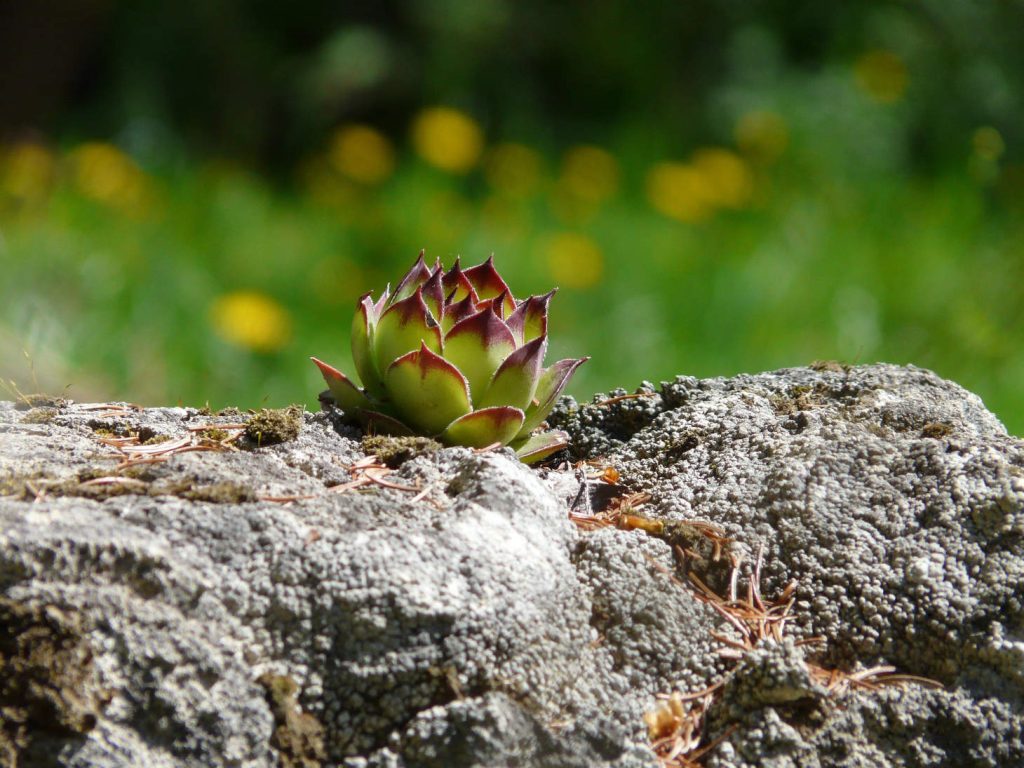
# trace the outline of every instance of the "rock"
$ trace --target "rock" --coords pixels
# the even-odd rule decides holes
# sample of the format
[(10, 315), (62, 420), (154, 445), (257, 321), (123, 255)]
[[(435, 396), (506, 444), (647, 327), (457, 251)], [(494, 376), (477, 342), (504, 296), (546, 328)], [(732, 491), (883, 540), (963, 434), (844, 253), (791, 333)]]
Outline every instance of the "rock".
[[(366, 460), (367, 443), (334, 412), (223, 413), (55, 401), (27, 409), (0, 403), (0, 616), (8, 640), (0, 639), (0, 755), (16, 766), (321, 766), (428, 768), (445, 766), (656, 767), (644, 720), (661, 693), (711, 688), (695, 739), (721, 741), (704, 759), (709, 766), (1024, 765), (1021, 731), (1024, 700), (1024, 442), (1010, 437), (976, 397), (920, 368), (831, 366), (704, 381), (683, 377), (662, 386), (600, 396), (586, 406), (565, 398), (551, 420), (571, 434), (576, 459), (597, 460), (593, 469), (527, 469), (506, 450), (486, 453), (424, 445), (387, 451), (387, 466)], [(784, 630), (753, 622), (742, 633), (714, 593), (742, 596), (758, 572), (762, 598), (777, 617), (789, 607)], [(886, 683), (882, 665), (943, 684)], [(618, 486), (594, 478), (609, 464), (619, 472)]]

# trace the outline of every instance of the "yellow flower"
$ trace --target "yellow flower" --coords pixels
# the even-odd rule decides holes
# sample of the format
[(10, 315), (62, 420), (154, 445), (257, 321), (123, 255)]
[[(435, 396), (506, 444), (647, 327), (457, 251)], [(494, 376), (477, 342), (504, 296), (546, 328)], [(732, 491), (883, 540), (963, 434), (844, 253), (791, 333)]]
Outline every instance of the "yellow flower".
[(291, 334), (291, 318), (287, 310), (271, 297), (257, 291), (236, 291), (222, 295), (216, 299), (210, 309), (210, 321), (215, 332), (226, 341), (259, 352), (273, 352), (283, 347), (289, 341)]
[(746, 163), (736, 153), (720, 148), (705, 148), (694, 154), (693, 165), (702, 178), (702, 192), (712, 205), (727, 208), (741, 208), (749, 202), (753, 191), (753, 176)]
[(10, 196), (26, 204), (34, 204), (45, 200), (55, 176), (56, 163), (53, 154), (42, 146), (32, 143), (24, 143), (13, 147), (0, 158), (0, 197)]
[(544, 242), (542, 250), (550, 273), (558, 285), (576, 289), (588, 289), (600, 282), (604, 267), (604, 259), (600, 248), (593, 240), (582, 234), (570, 232), (564, 232), (553, 235)]
[(757, 110), (746, 113), (738, 120), (734, 130), (734, 138), (739, 149), (754, 160), (770, 163), (782, 155), (788, 145), (789, 135), (788, 128), (781, 116), (774, 112)]
[(148, 201), (148, 180), (143, 172), (130, 157), (113, 145), (99, 142), (91, 142), (78, 146), (70, 155), (75, 185), (82, 194), (99, 202), (130, 214), (142, 213)]
[(853, 66), (857, 84), (870, 98), (880, 103), (894, 103), (904, 95), (908, 82), (908, 72), (902, 59), (892, 51), (884, 50), (873, 50), (862, 55)]
[(646, 192), (648, 200), (654, 208), (663, 214), (680, 221), (691, 223), (702, 221), (713, 213), (713, 208), (705, 189), (705, 183), (702, 174), (691, 165), (677, 162), (663, 162), (657, 164), (649, 171), (646, 181)]
[(561, 185), (573, 196), (581, 200), (594, 203), (600, 203), (613, 196), (617, 192), (619, 181), (619, 170), (617, 161), (609, 152), (596, 146), (582, 145), (568, 149), (563, 159), (561, 178)]
[(395, 164), (395, 155), (390, 141), (381, 133), (370, 127), (361, 125), (349, 125), (338, 130), (333, 137), (329, 151), (329, 159), (336, 170), (345, 176), (355, 181), (366, 184), (377, 184), (384, 181), (392, 174)]
[(465, 113), (446, 107), (432, 107), (424, 110), (415, 118), (412, 128), (412, 142), (417, 153), (430, 164), (445, 171), (460, 174), (468, 172), (477, 164), (483, 149), (483, 134), (478, 124)]
[(540, 180), (542, 169), (541, 157), (537, 152), (523, 145), (514, 143), (506, 143), (497, 146), (490, 151), (485, 161), (485, 174), (488, 181), (497, 191), (513, 197), (525, 197), (535, 190)]

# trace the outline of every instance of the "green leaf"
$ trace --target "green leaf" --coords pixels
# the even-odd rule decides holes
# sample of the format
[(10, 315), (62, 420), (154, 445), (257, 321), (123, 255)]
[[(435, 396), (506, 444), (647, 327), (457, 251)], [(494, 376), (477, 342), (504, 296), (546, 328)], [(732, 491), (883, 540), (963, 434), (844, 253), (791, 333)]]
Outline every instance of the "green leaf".
[(525, 410), (529, 406), (534, 395), (547, 345), (546, 337), (539, 337), (516, 350), (503, 361), (486, 392), (478, 402), (474, 401), (475, 408), (499, 405), (511, 405)]
[(484, 263), (465, 270), (464, 275), (475, 289), (477, 294), (481, 300), (503, 296), (504, 310), (500, 313), (503, 318), (512, 314), (516, 308), (516, 303), (506, 283), (494, 267), (492, 254)]
[(513, 441), (510, 446), (514, 449), (518, 458), (525, 463), (530, 464), (545, 458), (568, 445), (568, 434), (558, 429), (552, 431), (536, 433), (525, 438)]
[(417, 350), (423, 342), (434, 352), (441, 352), (441, 332), (438, 326), (430, 324), (428, 310), (423, 298), (421, 289), (417, 288), (414, 294), (393, 304), (385, 310), (377, 324), (372, 337), (374, 358), (377, 369), (383, 374), (394, 361), (408, 352)]
[(468, 385), (464, 377), (456, 367), (421, 343), (420, 349), (401, 356), (385, 371), (384, 380), (393, 404), (405, 422), (430, 435), (437, 434), (453, 421), (471, 410)]
[(438, 326), (441, 322), (444, 304), (444, 296), (442, 282), (442, 273), (439, 265), (431, 274), (428, 280), (423, 284), (422, 289), (424, 300), (433, 319)]
[(362, 391), (355, 386), (343, 373), (314, 357), (309, 358), (317, 365), (337, 405), (343, 410), (349, 412), (371, 408), (372, 404)]
[(440, 437), (443, 442), (454, 445), (460, 445), (477, 448), (497, 443), (506, 444), (513, 439), (520, 429), (524, 419), (523, 410), (509, 406), (499, 406), (474, 411), (459, 418), (449, 424)]
[(519, 434), (520, 437), (526, 436), (541, 423), (551, 410), (573, 374), (577, 368), (590, 358), (585, 357), (580, 359), (564, 359), (555, 363), (541, 373), (534, 396), (534, 404), (527, 409), (525, 422)]
[(462, 300), (452, 303), (447, 303), (444, 309), (441, 323), (442, 333), (446, 335), (455, 325), (474, 314), (476, 311), (476, 299), (470, 295), (466, 295)]
[(422, 249), (416, 261), (397, 286), (393, 298), (391, 302), (396, 303), (413, 295), (416, 291), (430, 276), (430, 271), (427, 267), (424, 261), (424, 256), (425, 252)]
[(444, 357), (458, 368), (469, 383), (471, 393), (475, 393), (475, 398), (481, 398), (499, 366), (515, 349), (514, 337), (502, 319), (489, 307), (457, 323), (444, 338)]
[(523, 301), (507, 319), (507, 324), (512, 331), (517, 341), (521, 345), (546, 334), (548, 306), (557, 289), (553, 289), (549, 293), (539, 296), (532, 296)]
[(383, 395), (383, 388), (381, 379), (371, 352), (372, 348), (372, 341), (378, 316), (377, 307), (370, 298), (371, 294), (367, 293), (361, 297), (352, 324), (351, 343), (353, 360), (358, 374), (364, 387), (373, 395), (379, 397)]
[(444, 292), (448, 303), (460, 302), (468, 296), (472, 297), (473, 306), (480, 300), (474, 287), (461, 269), (459, 256), (452, 267), (444, 274), (442, 282)]

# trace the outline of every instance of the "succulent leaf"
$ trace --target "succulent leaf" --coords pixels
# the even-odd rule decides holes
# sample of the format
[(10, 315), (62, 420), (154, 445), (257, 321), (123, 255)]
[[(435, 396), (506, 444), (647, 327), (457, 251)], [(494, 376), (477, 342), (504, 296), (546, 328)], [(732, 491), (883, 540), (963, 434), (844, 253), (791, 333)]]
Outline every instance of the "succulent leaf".
[(529, 406), (534, 395), (547, 345), (546, 337), (539, 337), (511, 353), (500, 365), (484, 395), (478, 401), (474, 398), (474, 407), (479, 408), (505, 404), (514, 406), (525, 410)]
[(441, 348), (441, 333), (438, 325), (431, 325), (428, 308), (423, 299), (422, 292), (418, 287), (411, 296), (394, 303), (384, 311), (377, 324), (373, 336), (374, 360), (379, 371), (384, 374), (391, 363), (410, 350), (416, 350), (422, 341), (434, 351), (439, 352)]
[(356, 411), (371, 407), (371, 403), (364, 393), (359, 389), (340, 371), (312, 356), (311, 360), (317, 365), (337, 405), (346, 411)]
[(496, 315), (492, 308), (488, 307), (457, 323), (446, 335), (444, 341), (444, 357), (457, 367), (469, 382), (470, 390), (478, 398), (482, 396), (499, 366), (516, 348), (514, 337), (502, 319)]
[(396, 288), (391, 303), (395, 303), (407, 298), (415, 293), (418, 288), (429, 279), (431, 272), (427, 267), (424, 260), (425, 251), (421, 250), (416, 262), (404, 276)]
[(455, 303), (448, 303), (445, 307), (441, 323), (442, 333), (446, 336), (449, 331), (458, 323), (476, 313), (476, 301), (475, 297), (471, 295), (467, 295), (462, 300)]
[(423, 297), (432, 319), (440, 326), (445, 299), (442, 282), (442, 272), (439, 266), (431, 274), (427, 281), (423, 284), (422, 289)]
[(395, 435), (428, 434), (451, 444), (479, 447), (497, 443), (511, 446), (525, 463), (537, 461), (567, 445), (567, 434), (557, 431), (531, 434), (549, 413), (575, 370), (587, 359), (563, 359), (544, 370), (543, 361), (547, 348), (547, 310), (555, 291), (518, 302), (489, 259), (464, 271), (458, 258), (447, 272), (438, 260), (428, 269), (423, 251), (392, 293), (388, 285), (375, 303), (369, 293), (360, 298), (352, 326), (352, 351), (354, 364), (365, 389), (361, 389), (334, 367), (313, 357), (332, 394), (321, 399), (325, 405), (332, 401), (370, 430)]
[(450, 269), (444, 273), (442, 282), (445, 294), (449, 303), (461, 300), (472, 291), (475, 295), (475, 290), (465, 275), (461, 268), (460, 261), (460, 257), (456, 257), (456, 260)]
[(519, 304), (515, 311), (508, 317), (507, 323), (515, 336), (518, 344), (523, 344), (546, 334), (548, 306), (557, 289), (553, 289), (546, 294), (538, 296), (531, 296)]
[(407, 423), (429, 434), (437, 434), (453, 421), (471, 411), (469, 387), (461, 372), (449, 362), (432, 351), (425, 343), (421, 342), (420, 348), (401, 356), (390, 365), (383, 376), (394, 406)]
[(516, 308), (515, 302), (507, 285), (493, 265), (493, 253), (485, 262), (464, 271), (464, 275), (472, 285), (481, 300), (503, 296), (504, 310), (501, 317), (509, 316)]
[(535, 433), (527, 437), (514, 440), (509, 446), (515, 451), (518, 458), (525, 463), (533, 463), (546, 457), (568, 445), (568, 434), (560, 430)]
[(510, 406), (498, 406), (476, 410), (453, 421), (441, 435), (441, 440), (449, 444), (461, 445), (478, 448), (498, 443), (506, 444), (513, 439), (520, 429), (524, 419), (523, 410)]
[(526, 418), (518, 437), (525, 436), (542, 422), (554, 406), (569, 380), (577, 368), (589, 359), (585, 357), (580, 359), (564, 359), (555, 363), (541, 373), (534, 396), (534, 404), (527, 409)]
[(383, 395), (383, 385), (372, 354), (372, 339), (379, 314), (376, 306), (371, 299), (370, 293), (362, 295), (353, 318), (351, 338), (352, 355), (355, 367), (360, 379), (367, 390), (375, 396), (379, 397)]

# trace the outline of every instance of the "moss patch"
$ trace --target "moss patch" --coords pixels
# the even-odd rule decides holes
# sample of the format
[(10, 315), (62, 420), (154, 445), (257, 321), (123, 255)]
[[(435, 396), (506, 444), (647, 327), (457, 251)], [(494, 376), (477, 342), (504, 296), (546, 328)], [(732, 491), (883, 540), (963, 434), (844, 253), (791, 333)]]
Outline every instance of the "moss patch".
[(265, 690), (265, 695), (275, 721), (275, 728), (269, 743), (278, 751), (282, 768), (320, 768), (326, 757), (323, 739), (323, 727), (317, 719), (310, 714), (300, 712), (296, 704), (297, 684), (290, 676), (264, 674), (257, 681)]
[(29, 410), (37, 408), (62, 408), (68, 403), (64, 398), (52, 396), (41, 393), (36, 394), (19, 394), (15, 402), (15, 408), (18, 410)]
[(253, 489), (240, 483), (226, 482), (199, 484), (188, 478), (158, 479), (150, 467), (130, 467), (120, 475), (104, 475), (98, 470), (86, 470), (71, 478), (53, 478), (37, 473), (0, 478), (0, 496), (13, 497), (20, 500), (32, 500), (42, 495), (87, 498), (98, 501), (125, 495), (133, 495), (154, 497), (171, 496), (192, 501), (214, 503), (240, 503), (257, 501), (258, 497)]
[(364, 437), (361, 444), (364, 451), (368, 454), (375, 454), (384, 464), (393, 469), (398, 467), (407, 461), (418, 456), (434, 453), (444, 448), (439, 442), (431, 438), (418, 436), (396, 437), (377, 435)]
[(43, 424), (48, 423), (54, 419), (60, 411), (54, 407), (44, 406), (33, 408), (28, 411), (21, 419), (21, 423), (28, 424)]
[[(237, 483), (227, 482), (193, 486), (189, 484), (187, 488), (173, 492), (167, 491), (160, 493), (151, 493), (151, 495), (172, 495), (192, 501), (216, 503), (234, 503), (253, 502), (258, 500), (256, 493), (250, 488)], [(155, 489), (160, 484), (155, 484)]]
[(921, 436), (927, 438), (939, 439), (950, 435), (955, 431), (953, 425), (945, 422), (927, 422), (921, 429)]
[(804, 385), (798, 385), (790, 388), (786, 393), (777, 393), (770, 396), (769, 401), (776, 412), (781, 415), (791, 415), (803, 411), (811, 410), (822, 407), (828, 394), (828, 389), (821, 385), (808, 386)]
[(831, 372), (844, 373), (848, 371), (850, 366), (838, 362), (834, 360), (819, 360), (811, 363), (810, 368), (815, 371), (822, 372)]
[(204, 430), (199, 433), (199, 438), (213, 442), (220, 442), (226, 439), (230, 436), (230, 433), (225, 430), (214, 427)]
[(109, 696), (97, 685), (93, 671), (93, 653), (83, 637), (83, 632), (77, 617), (50, 606), (39, 608), (30, 607), (0, 597), (0, 760), (0, 764), (14, 768), (57, 765), (57, 752), (64, 743), (81, 737), (93, 729)]
[(255, 443), (257, 447), (285, 442), (296, 439), (301, 431), (302, 423), (303, 406), (297, 405), (292, 405), (282, 409), (262, 409), (250, 419), (246, 426), (245, 435), (251, 442)]

